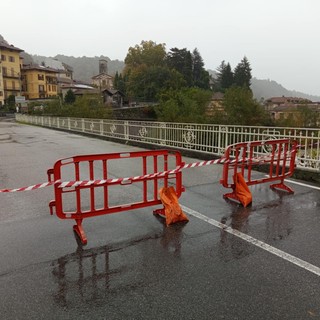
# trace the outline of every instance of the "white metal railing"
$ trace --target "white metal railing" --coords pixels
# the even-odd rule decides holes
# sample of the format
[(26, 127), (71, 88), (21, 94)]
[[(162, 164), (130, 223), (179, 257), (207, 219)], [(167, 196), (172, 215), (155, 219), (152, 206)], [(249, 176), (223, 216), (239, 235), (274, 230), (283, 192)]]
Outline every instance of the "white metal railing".
[(106, 119), (101, 120), (97, 119), (70, 118), (42, 116), (32, 116), (21, 114), (16, 114), (16, 121), (47, 127), (63, 129), (75, 132), (87, 133), (112, 138), (116, 138), (125, 142), (129, 141), (155, 145), (210, 154), (217, 156), (223, 156), (226, 146), (239, 142), (288, 138), (296, 140), (301, 147), (300, 147), (297, 157), (297, 167), (303, 169), (310, 171), (320, 172), (320, 129), (276, 127), (246, 126), (221, 125), (211, 124), (200, 124), (161, 122), (137, 121), (114, 120)]

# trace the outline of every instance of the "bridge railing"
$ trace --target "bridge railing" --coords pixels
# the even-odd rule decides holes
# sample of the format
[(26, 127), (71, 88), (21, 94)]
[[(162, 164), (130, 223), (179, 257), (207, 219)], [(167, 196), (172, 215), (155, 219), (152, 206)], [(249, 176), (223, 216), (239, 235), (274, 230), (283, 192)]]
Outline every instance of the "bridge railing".
[(23, 114), (16, 114), (16, 121), (47, 127), (63, 129), (75, 132), (87, 133), (121, 140), (124, 142), (138, 142), (143, 144), (156, 145), (163, 147), (170, 147), (182, 150), (190, 150), (197, 152), (214, 155), (219, 157), (223, 155), (227, 146), (238, 142), (279, 139), (293, 139), (297, 141), (300, 146), (297, 156), (297, 167), (306, 170), (311, 171), (320, 172), (320, 129), (314, 128), (299, 128), (277, 127), (223, 125), (213, 124), (178, 123), (166, 122), (134, 121), (103, 119), (95, 119), (73, 118), (41, 116), (31, 116)]

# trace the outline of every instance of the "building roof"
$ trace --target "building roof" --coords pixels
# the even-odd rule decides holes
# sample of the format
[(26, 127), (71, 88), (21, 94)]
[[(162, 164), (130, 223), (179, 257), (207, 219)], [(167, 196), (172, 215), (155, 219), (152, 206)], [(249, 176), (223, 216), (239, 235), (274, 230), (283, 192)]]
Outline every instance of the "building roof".
[(107, 78), (112, 79), (113, 77), (105, 73), (101, 73), (101, 74), (96, 75), (91, 78), (92, 80), (99, 79)]
[(69, 84), (65, 84), (60, 87), (63, 89), (80, 89), (91, 90), (95, 89), (94, 87), (84, 84), (78, 84), (73, 83)]
[(19, 48), (9, 44), (8, 42), (4, 40), (0, 40), (0, 48), (3, 49), (11, 50), (12, 51), (22, 52), (25, 51)]
[(106, 93), (111, 96), (112, 96), (118, 93), (119, 94), (122, 96), (125, 96), (124, 93), (121, 92), (121, 91), (114, 89), (105, 89), (101, 92)]
[(290, 103), (297, 104), (306, 103), (310, 103), (313, 101), (304, 98), (296, 97), (287, 97), (284, 96), (280, 97), (272, 97), (266, 100), (267, 103), (280, 104), (286, 104)]
[(22, 69), (23, 71), (30, 70), (37, 70), (47, 72), (58, 73), (58, 70), (54, 69), (39, 65), (24, 65)]

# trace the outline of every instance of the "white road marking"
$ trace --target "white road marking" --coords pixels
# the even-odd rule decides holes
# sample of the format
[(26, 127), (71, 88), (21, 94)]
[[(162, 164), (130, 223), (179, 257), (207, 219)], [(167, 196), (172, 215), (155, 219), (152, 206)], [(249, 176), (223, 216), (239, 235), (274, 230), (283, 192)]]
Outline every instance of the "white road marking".
[(284, 180), (290, 183), (294, 183), (293, 184), (304, 186), (312, 189), (320, 190), (320, 187), (315, 186), (303, 183), (296, 181), (286, 179)]
[[(293, 184), (304, 186), (312, 189), (320, 190), (320, 187), (315, 186), (304, 183), (303, 183), (296, 181), (288, 179), (283, 180), (285, 181)], [(267, 177), (269, 177), (269, 175), (264, 175)]]
[(241, 232), (213, 219), (206, 216), (196, 211), (185, 206), (181, 205), (182, 210), (186, 213), (197, 218), (225, 231), (254, 245), (285, 260), (293, 264), (297, 265), (297, 266), (317, 275), (320, 276), (320, 268), (307, 262), (287, 253), (265, 243), (248, 235)]

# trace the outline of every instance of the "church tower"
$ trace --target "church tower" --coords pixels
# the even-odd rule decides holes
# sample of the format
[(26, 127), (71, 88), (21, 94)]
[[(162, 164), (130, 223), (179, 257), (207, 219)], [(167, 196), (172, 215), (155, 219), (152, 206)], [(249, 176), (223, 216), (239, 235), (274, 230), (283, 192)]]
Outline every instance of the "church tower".
[(108, 61), (104, 59), (100, 59), (99, 62), (99, 74), (108, 74)]

